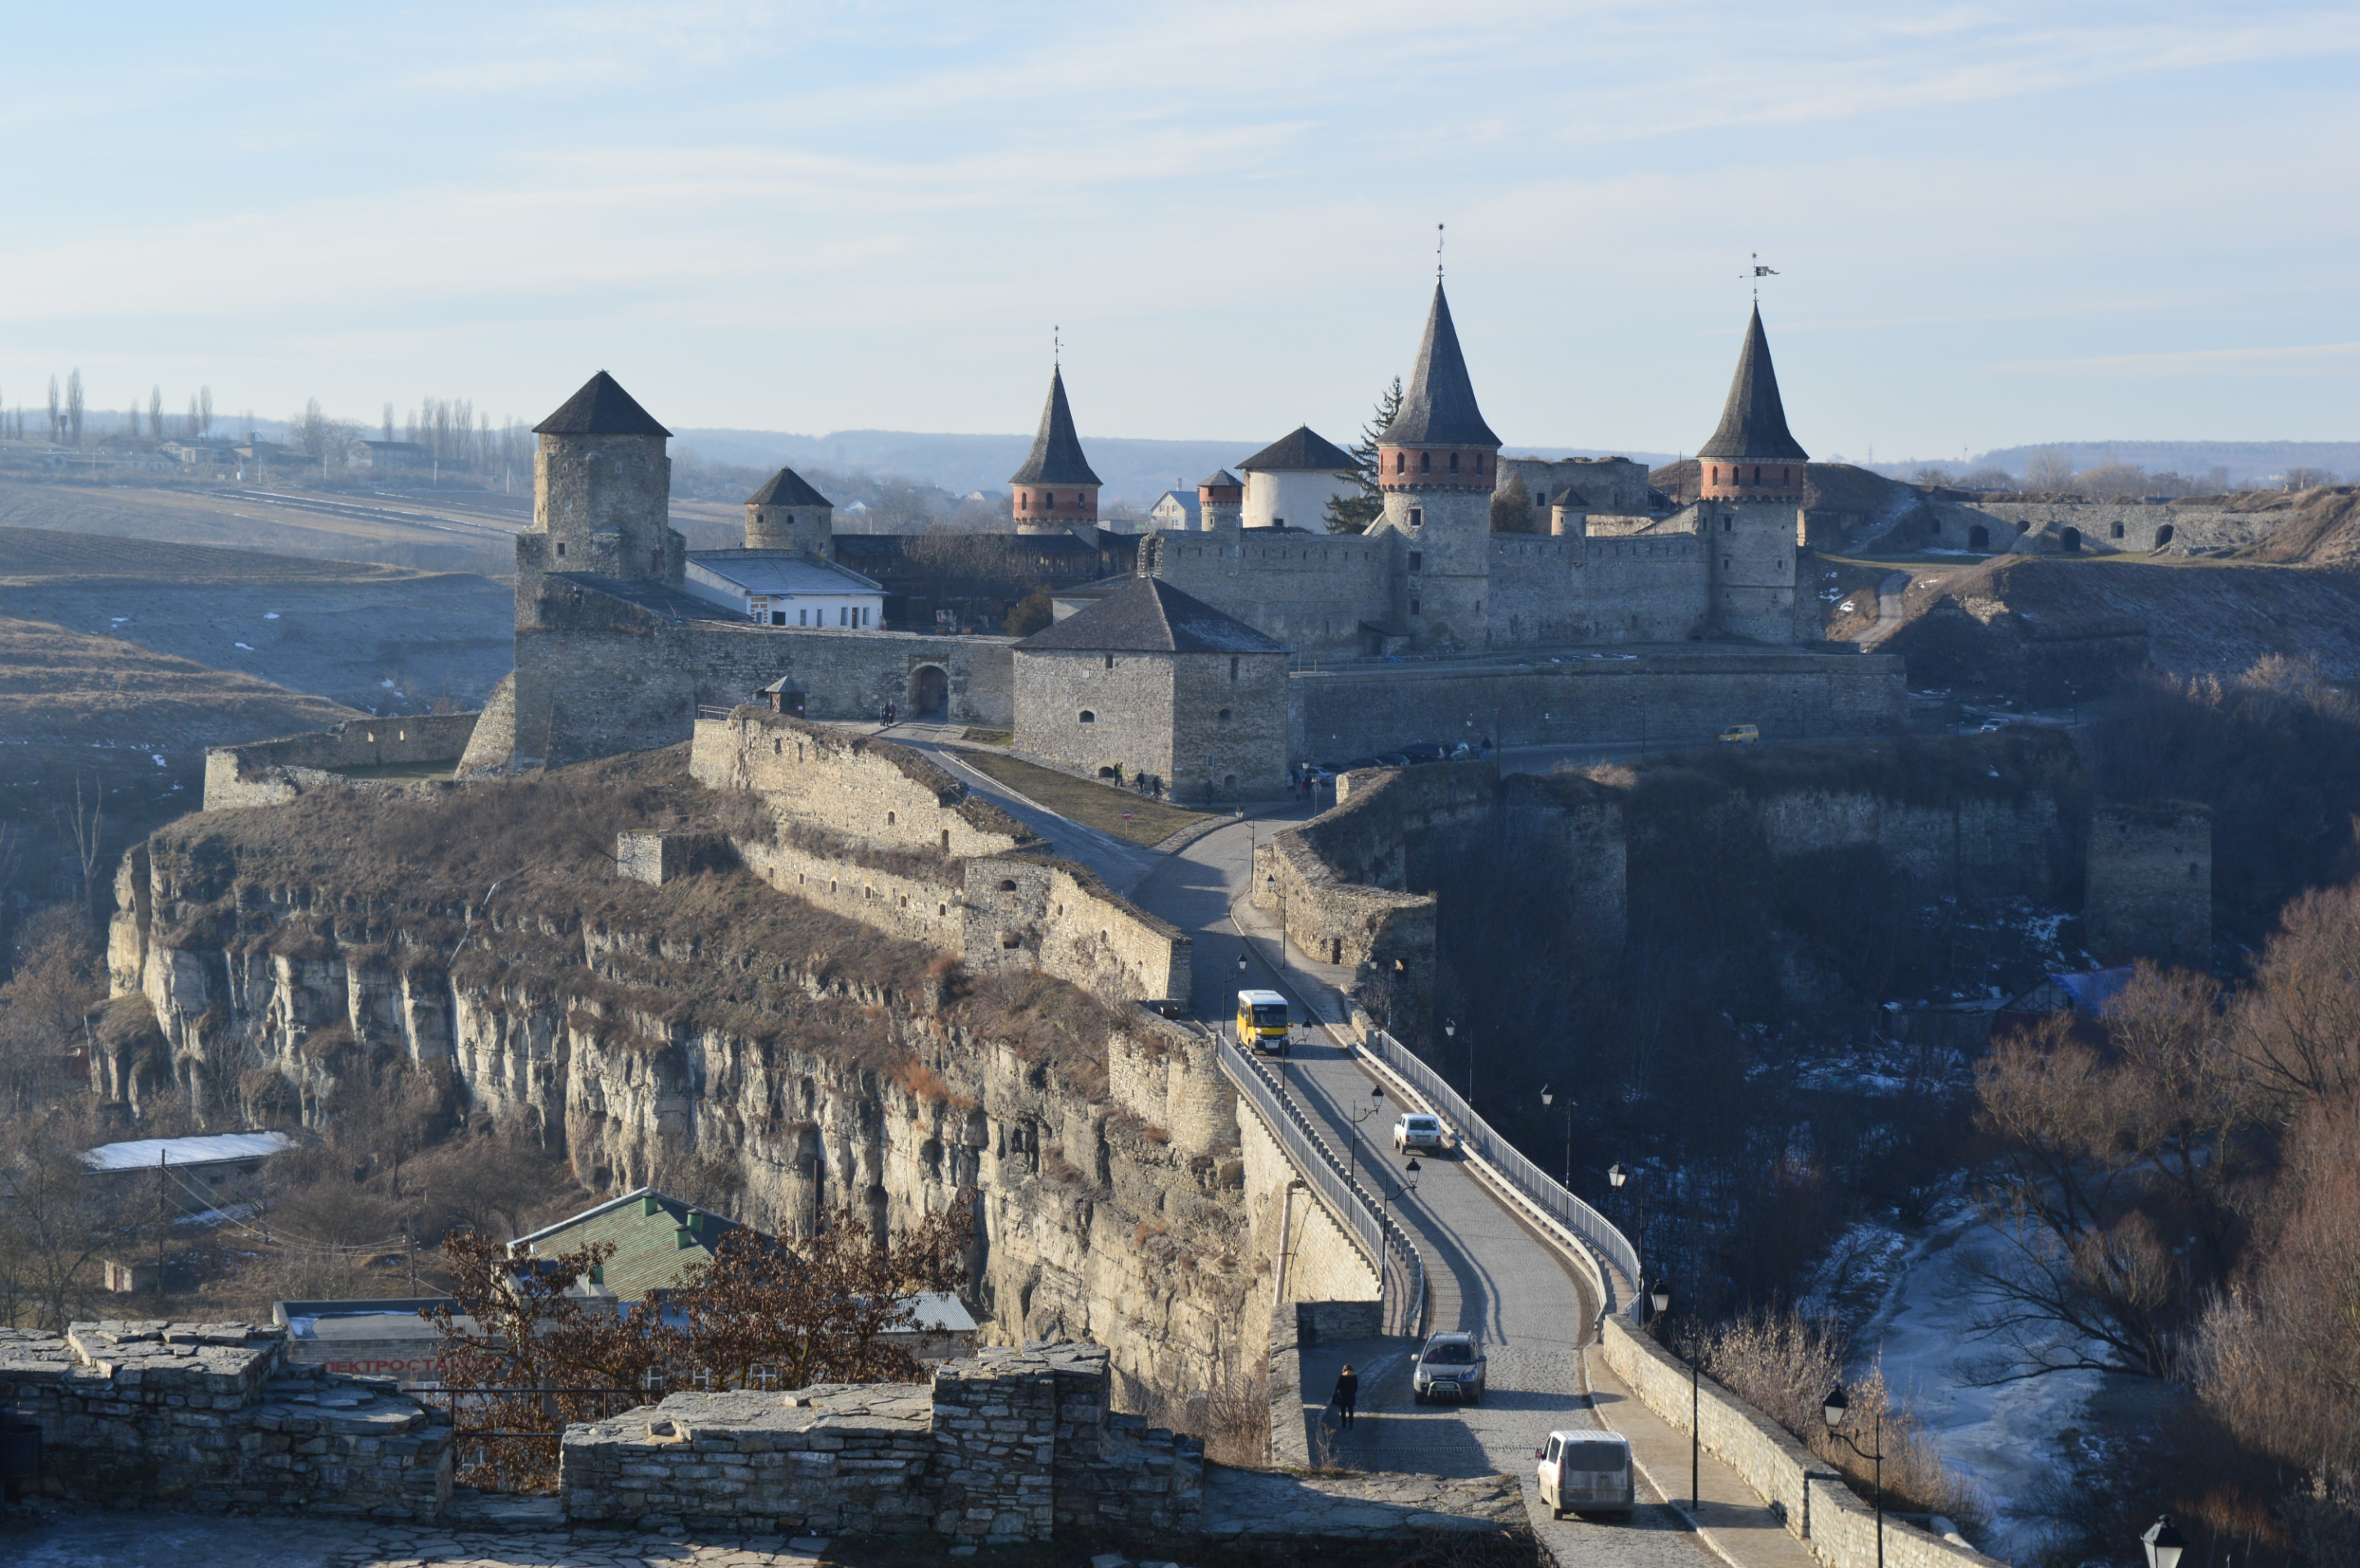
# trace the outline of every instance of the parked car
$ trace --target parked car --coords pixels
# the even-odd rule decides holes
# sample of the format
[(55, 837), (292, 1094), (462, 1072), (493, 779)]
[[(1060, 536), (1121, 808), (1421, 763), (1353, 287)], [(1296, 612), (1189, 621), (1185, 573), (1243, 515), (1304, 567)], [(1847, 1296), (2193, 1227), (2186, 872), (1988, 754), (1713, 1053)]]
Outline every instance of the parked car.
[(1542, 1501), (1551, 1508), (1553, 1519), (1561, 1519), (1566, 1512), (1610, 1511), (1630, 1516), (1636, 1501), (1629, 1442), (1621, 1435), (1597, 1429), (1551, 1432), (1543, 1446), (1536, 1451), (1536, 1473)]
[(1393, 1144), (1398, 1153), (1423, 1152), (1436, 1154), (1447, 1152), (1450, 1146), (1450, 1135), (1439, 1118), (1429, 1114), (1406, 1113), (1398, 1117), (1393, 1134)]
[(1455, 1332), (1431, 1334), (1420, 1351), (1413, 1374), (1413, 1402), (1422, 1404), (1439, 1399), (1450, 1399), (1479, 1405), (1484, 1391), (1487, 1359), (1471, 1333)]
[(1742, 724), (1726, 726), (1720, 732), (1719, 740), (1724, 743), (1742, 745), (1753, 745), (1760, 743), (1760, 735), (1758, 725), (1752, 724)]

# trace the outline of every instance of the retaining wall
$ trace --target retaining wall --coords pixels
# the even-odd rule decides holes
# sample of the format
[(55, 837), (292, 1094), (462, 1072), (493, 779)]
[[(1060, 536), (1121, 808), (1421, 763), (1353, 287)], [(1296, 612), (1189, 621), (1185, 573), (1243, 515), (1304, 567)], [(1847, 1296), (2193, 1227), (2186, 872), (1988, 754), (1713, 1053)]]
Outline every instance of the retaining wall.
[[(1874, 1512), (1832, 1470), (1777, 1425), (1710, 1378), (1696, 1382), (1697, 1421), (1702, 1447), (1732, 1467), (1766, 1502), (1783, 1509), (1786, 1527), (1827, 1568), (1874, 1568), (1879, 1560)], [(1601, 1347), (1609, 1366), (1656, 1415), (1682, 1432), (1690, 1430), (1691, 1383), (1688, 1367), (1618, 1317), (1608, 1316), (1602, 1325)], [(1884, 1522), (1884, 1562), (1891, 1568), (2004, 1568), (1997, 1561), (1888, 1516)]]
[(1117, 1105), (1169, 1136), (1174, 1149), (1191, 1155), (1207, 1155), (1233, 1148), (1237, 1138), (1236, 1092), (1217, 1062), (1218, 1045), (1202, 1032), (1178, 1026), (1142, 1009), (1133, 1012), (1131, 1026), (1110, 1033), (1109, 1047), (1109, 1094)]
[(2114, 964), (2143, 956), (2161, 963), (2208, 965), (2212, 957), (2212, 821), (2208, 806), (2194, 802), (2102, 803), (2094, 808), (2090, 830), (2084, 908), (2085, 944), (2104, 962)]

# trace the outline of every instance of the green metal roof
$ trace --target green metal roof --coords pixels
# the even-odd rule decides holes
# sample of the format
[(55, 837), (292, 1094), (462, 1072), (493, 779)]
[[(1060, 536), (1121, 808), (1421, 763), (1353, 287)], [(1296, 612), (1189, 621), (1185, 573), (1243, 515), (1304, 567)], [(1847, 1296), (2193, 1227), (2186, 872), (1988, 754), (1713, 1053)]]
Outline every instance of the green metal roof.
[(693, 1269), (709, 1261), (720, 1237), (738, 1225), (735, 1221), (645, 1186), (515, 1240), (510, 1247), (530, 1257), (548, 1258), (581, 1249), (598, 1242), (612, 1242), (615, 1250), (593, 1280), (628, 1305), (653, 1292), (682, 1288)]

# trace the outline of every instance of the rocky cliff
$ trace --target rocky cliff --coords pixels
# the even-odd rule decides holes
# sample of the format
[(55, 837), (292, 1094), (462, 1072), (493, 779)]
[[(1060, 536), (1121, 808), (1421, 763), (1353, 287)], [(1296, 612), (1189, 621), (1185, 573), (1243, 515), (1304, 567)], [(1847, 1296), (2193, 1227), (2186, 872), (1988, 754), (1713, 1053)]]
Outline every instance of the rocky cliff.
[(93, 1071), (104, 1094), (130, 1100), (169, 1078), (225, 1125), (276, 1118), (319, 1126), (410, 1072), (447, 1074), (471, 1115), (518, 1121), (562, 1149), (590, 1192), (683, 1179), (732, 1192), (740, 1218), (792, 1235), (846, 1205), (894, 1230), (974, 1191), (979, 1203), (971, 1303), (996, 1338), (1093, 1339), (1112, 1348), (1117, 1368), (1168, 1397), (1208, 1388), (1262, 1347), (1236, 1343), (1265, 1269), (1251, 1247), (1238, 1166), (1218, 1133), (1179, 1137), (1121, 1108), (1109, 1090), (1110, 1056), (1131, 1082), (1144, 1063), (1199, 1072), (1173, 1026), (1034, 973), (970, 977), (951, 959), (828, 914), (733, 869), (705, 872), (653, 887), (617, 877), (610, 850), (620, 827), (727, 827), (744, 802), (694, 783), (679, 749), (381, 801), (329, 796), (186, 818), (128, 853), (120, 869), (110, 961), (115, 992), (146, 996), (161, 1030), (99, 1053)]

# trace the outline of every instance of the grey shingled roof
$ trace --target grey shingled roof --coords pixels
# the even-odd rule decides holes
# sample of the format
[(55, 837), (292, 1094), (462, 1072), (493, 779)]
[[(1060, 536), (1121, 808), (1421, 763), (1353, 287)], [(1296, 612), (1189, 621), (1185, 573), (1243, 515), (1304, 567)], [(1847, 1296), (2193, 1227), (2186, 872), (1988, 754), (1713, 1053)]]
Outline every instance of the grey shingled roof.
[(1807, 462), (1808, 454), (1787, 430), (1769, 348), (1757, 305), (1752, 314), (1745, 341), (1718, 429), (1696, 454), (1700, 458), (1789, 462)]
[(535, 433), (649, 435), (669, 438), (671, 432), (651, 418), (607, 372), (601, 370), (534, 429)]
[(1242, 488), (1242, 480), (1226, 469), (1219, 469), (1198, 482), (1198, 488)]
[(1441, 282), (1437, 282), (1410, 385), (1397, 417), (1379, 439), (1384, 444), (1468, 447), (1501, 445), (1499, 439), (1480, 416)]
[(1240, 471), (1354, 472), (1360, 467), (1352, 455), (1303, 425), (1239, 464)]
[(1014, 645), (1027, 651), (1152, 652), (1272, 654), (1287, 652), (1286, 647), (1158, 579), (1135, 577), (1086, 607)]
[(1101, 482), (1087, 463), (1078, 441), (1059, 370), (1055, 370), (1034, 443), (1022, 466), (1011, 477), (1010, 484), (1071, 485), (1098, 485)]
[(748, 498), (746, 504), (755, 506), (770, 506), (775, 505), (833, 507), (832, 502), (789, 468), (782, 467)]

